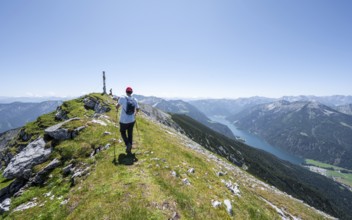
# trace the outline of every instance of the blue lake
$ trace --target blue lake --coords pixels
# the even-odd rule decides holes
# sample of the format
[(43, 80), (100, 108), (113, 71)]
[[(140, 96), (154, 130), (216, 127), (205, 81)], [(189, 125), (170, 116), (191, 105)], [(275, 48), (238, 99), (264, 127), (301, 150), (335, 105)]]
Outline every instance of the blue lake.
[(228, 121), (223, 117), (219, 117), (215, 116), (213, 117), (208, 117), (212, 120), (228, 126), (231, 130), (235, 136), (238, 136), (244, 139), (246, 144), (258, 149), (261, 149), (274, 155), (281, 159), (288, 161), (294, 164), (298, 164), (299, 165), (304, 162), (304, 159), (296, 156), (286, 151), (273, 146), (268, 143), (257, 136), (253, 134), (246, 131), (242, 130), (239, 129)]

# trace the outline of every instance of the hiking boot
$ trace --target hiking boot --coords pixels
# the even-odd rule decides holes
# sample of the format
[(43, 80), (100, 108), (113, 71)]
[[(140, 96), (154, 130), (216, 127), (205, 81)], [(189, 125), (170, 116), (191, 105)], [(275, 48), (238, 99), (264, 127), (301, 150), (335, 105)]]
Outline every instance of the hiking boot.
[(133, 153), (131, 153), (132, 145), (128, 145), (126, 148), (126, 153), (129, 155)]

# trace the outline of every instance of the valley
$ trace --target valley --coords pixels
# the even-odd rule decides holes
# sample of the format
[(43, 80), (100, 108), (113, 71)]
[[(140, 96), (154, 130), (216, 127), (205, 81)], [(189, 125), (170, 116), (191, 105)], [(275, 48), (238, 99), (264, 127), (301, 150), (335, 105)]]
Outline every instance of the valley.
[(303, 166), (307, 167), (310, 171), (318, 173), (334, 180), (345, 185), (346, 186), (352, 191), (352, 170), (350, 170), (335, 166), (317, 161), (309, 159), (305, 159), (305, 164), (304, 162)]

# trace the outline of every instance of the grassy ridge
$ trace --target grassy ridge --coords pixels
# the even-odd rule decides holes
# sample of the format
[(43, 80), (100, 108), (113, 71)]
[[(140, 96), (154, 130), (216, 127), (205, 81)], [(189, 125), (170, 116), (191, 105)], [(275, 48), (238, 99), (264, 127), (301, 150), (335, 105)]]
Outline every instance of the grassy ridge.
[[(167, 219), (177, 215), (184, 219), (280, 219), (277, 211), (265, 202), (263, 198), (294, 215), (303, 219), (326, 219), (305, 205), (271, 189), (269, 186), (265, 186), (237, 167), (230, 169), (224, 166), (225, 162), (218, 158), (210, 159), (208, 154), (199, 153), (188, 147), (189, 141), (171, 129), (157, 124), (143, 116), (138, 119), (138, 130), (135, 134), (133, 151), (138, 159), (132, 166), (113, 163), (115, 158), (125, 153), (124, 144), (118, 141), (120, 137), (116, 123), (117, 116), (115, 111), (111, 111), (106, 114), (110, 119), (104, 119), (108, 126), (104, 126), (91, 122), (91, 111), (83, 109), (82, 99), (77, 99), (81, 101), (66, 102), (66, 109), (71, 116), (81, 118), (74, 127), (83, 124), (87, 126), (75, 139), (62, 141), (58, 143), (49, 143), (55, 149), (49, 161), (33, 168), (34, 171), (39, 171), (52, 159), (57, 158), (62, 161), (62, 165), (50, 173), (46, 182), (41, 186), (33, 186), (26, 190), (21, 196), (12, 198), (10, 211), (2, 215), (2, 219)], [(71, 184), (71, 175), (65, 176), (61, 169), (70, 164), (74, 164), (75, 168), (88, 169), (88, 175), (75, 179), (75, 185)], [(215, 209), (211, 205), (212, 200), (223, 201), (228, 198), (232, 201), (234, 215), (230, 216), (226, 211), (224, 205)], [(230, 181), (238, 184), (241, 192), (241, 197), (234, 196), (221, 180)], [(90, 153), (96, 146), (104, 146), (109, 143), (110, 148), (90, 158)], [(17, 212), (13, 211), (15, 208), (28, 202), (35, 203), (34, 207)], [(92, 96), (109, 103), (113, 109), (113, 102), (109, 97), (93, 94)], [(48, 121), (47, 127), (55, 122), (53, 113), (42, 117)], [(39, 134), (35, 127), (43, 129), (37, 121), (29, 127), (34, 134)], [(226, 176), (220, 177), (216, 175), (217, 170), (227, 172)], [(190, 185), (184, 184), (183, 179), (189, 180)], [(3, 185), (9, 184), (6, 180), (0, 180)], [(190, 168), (194, 168), (194, 173), (187, 172)], [(107, 130), (112, 135), (103, 135)], [(172, 171), (176, 172), (176, 176), (171, 175)]]

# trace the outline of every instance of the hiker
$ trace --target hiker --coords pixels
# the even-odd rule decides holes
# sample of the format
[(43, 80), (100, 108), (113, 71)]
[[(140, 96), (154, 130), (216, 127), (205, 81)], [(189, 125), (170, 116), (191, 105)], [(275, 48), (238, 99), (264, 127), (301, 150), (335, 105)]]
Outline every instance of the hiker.
[(119, 98), (118, 103), (116, 107), (117, 109), (117, 114), (121, 105), (122, 111), (120, 115), (120, 132), (126, 146), (126, 154), (131, 155), (132, 144), (133, 136), (133, 129), (135, 122), (135, 117), (139, 110), (139, 106), (137, 100), (133, 97), (132, 96), (133, 91), (131, 87), (127, 87), (126, 90), (126, 96)]

